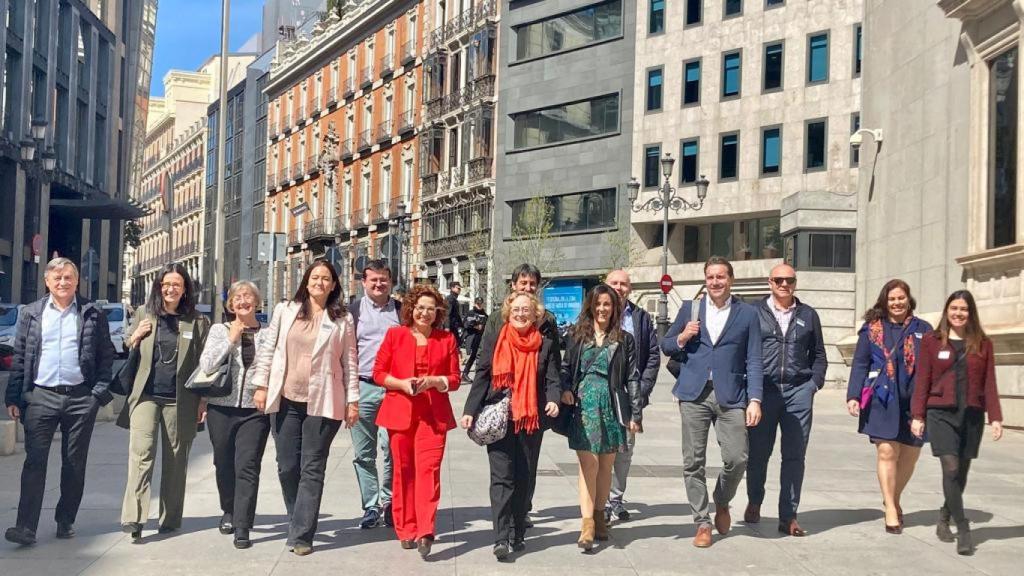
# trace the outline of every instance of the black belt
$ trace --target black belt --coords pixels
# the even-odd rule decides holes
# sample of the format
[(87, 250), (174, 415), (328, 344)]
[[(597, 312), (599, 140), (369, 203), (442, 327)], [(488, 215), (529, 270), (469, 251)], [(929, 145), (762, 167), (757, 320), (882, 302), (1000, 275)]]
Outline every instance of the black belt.
[(358, 378), (359, 381), (371, 384), (376, 384), (374, 380), (370, 377), (366, 377), (360, 376)]
[(84, 393), (90, 393), (91, 389), (83, 384), (77, 385), (61, 385), (49, 387), (47, 386), (36, 386), (36, 388), (53, 392), (62, 395), (84, 395)]

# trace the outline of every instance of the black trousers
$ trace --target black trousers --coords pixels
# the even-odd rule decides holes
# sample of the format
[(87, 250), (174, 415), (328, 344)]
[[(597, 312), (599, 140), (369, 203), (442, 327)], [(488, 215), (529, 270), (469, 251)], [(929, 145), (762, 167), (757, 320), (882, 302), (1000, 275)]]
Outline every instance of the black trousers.
[(515, 433), (510, 421), (508, 432), (504, 438), (487, 446), (490, 469), (490, 497), (492, 514), (494, 541), (499, 542), (523, 536), (526, 529), (525, 524), (536, 482), (537, 469), (543, 432), (539, 430), (530, 435), (522, 431)]
[(74, 524), (83, 495), (88, 452), (99, 405), (88, 386), (80, 385), (68, 395), (59, 394), (46, 388), (36, 387), (31, 390), (27, 407), (23, 416), (26, 455), (21, 480), (21, 490), (16, 525), (36, 532), (38, 526), (44, 494), (49, 453), (54, 434), (59, 427), (61, 434), (61, 451), (62, 459), (60, 483), (60, 498), (55, 509), (55, 520), (60, 523)]
[(468, 334), (466, 337), (466, 346), (468, 355), (469, 355), (463, 369), (463, 374), (468, 374), (476, 360), (483, 334), (474, 332)]
[(286, 506), (290, 519), (288, 542), (290, 546), (301, 543), (311, 545), (316, 532), (324, 484), (326, 467), (331, 444), (343, 421), (307, 415), (307, 403), (292, 402), (282, 397), (279, 410), (274, 421), (274, 434), (277, 451), (278, 474)]
[(270, 417), (253, 408), (235, 408), (209, 404), (207, 415), (208, 430), (213, 449), (217, 485), (222, 513), (232, 514), (233, 524), (238, 528), (251, 529), (254, 521), (262, 460), (270, 431)]

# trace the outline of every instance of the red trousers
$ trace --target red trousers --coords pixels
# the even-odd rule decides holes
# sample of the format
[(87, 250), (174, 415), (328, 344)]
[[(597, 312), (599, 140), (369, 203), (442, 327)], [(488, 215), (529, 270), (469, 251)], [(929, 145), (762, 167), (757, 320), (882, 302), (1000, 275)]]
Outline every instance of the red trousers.
[(441, 464), (445, 447), (447, 432), (443, 424), (434, 422), (430, 410), (416, 410), (411, 427), (402, 431), (389, 430), (390, 445), (393, 467), (393, 481), (392, 510), (396, 534), (400, 540), (412, 540), (435, 535), (435, 520), (440, 497), (440, 486)]

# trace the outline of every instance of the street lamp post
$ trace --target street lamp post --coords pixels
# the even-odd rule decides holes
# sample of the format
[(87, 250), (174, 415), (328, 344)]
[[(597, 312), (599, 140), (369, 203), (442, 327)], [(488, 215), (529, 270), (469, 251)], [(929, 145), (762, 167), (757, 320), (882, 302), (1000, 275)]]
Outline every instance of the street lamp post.
[(398, 243), (396, 273), (398, 277), (394, 287), (400, 292), (403, 291), (406, 277), (404, 270), (404, 262), (403, 253), (405, 249), (406, 240), (409, 234), (411, 225), (411, 218), (407, 213), (407, 208), (404, 201), (400, 201), (397, 207), (397, 212), (396, 217), (389, 220), (388, 226), (390, 234)]
[[(668, 274), (668, 234), (669, 212), (670, 207), (674, 212), (691, 210), (698, 211), (702, 209), (708, 190), (709, 182), (702, 173), (696, 183), (698, 202), (692, 202), (676, 195), (676, 189), (671, 186), (670, 180), (675, 160), (667, 152), (660, 160), (664, 181), (657, 195), (638, 205), (637, 202), (639, 194), (640, 184), (634, 176), (627, 185), (628, 193), (632, 211), (636, 213), (642, 212), (663, 213), (662, 227), (663, 231), (662, 253), (661, 264), (663, 277)], [(657, 316), (657, 320), (659, 335), (663, 337), (669, 328), (667, 295), (663, 290), (659, 297)]]
[[(35, 182), (31, 226), (34, 234), (39, 237), (42, 233), (41, 220), (49, 215), (41, 213), (41, 205), (44, 185), (48, 183), (56, 166), (56, 155), (52, 146), (45, 144), (48, 121), (42, 118), (33, 118), (30, 123), (29, 133), (20, 143), (20, 154), (21, 166), (26, 176), (26, 193), (28, 189), (28, 180)], [(42, 295), (42, 283), (38, 280), (41, 276), (40, 272), (39, 255), (37, 254), (31, 266), (34, 267), (32, 277), (37, 279), (35, 284), (37, 293)], [(45, 251), (41, 256), (45, 257)]]

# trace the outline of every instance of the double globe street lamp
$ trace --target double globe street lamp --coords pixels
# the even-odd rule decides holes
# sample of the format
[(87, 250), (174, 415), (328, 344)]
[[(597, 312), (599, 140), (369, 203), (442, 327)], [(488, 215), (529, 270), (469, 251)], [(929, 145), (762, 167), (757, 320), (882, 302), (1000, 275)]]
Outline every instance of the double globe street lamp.
[[(657, 194), (637, 206), (641, 183), (633, 176), (627, 185), (628, 193), (632, 211), (636, 213), (645, 212), (656, 213), (661, 210), (663, 214), (662, 231), (662, 255), (661, 264), (663, 277), (668, 276), (668, 234), (669, 210), (676, 212), (689, 210), (698, 211), (702, 209), (708, 192), (709, 182), (702, 173), (694, 183), (697, 191), (697, 202), (693, 202), (676, 195), (676, 189), (672, 186), (670, 181), (675, 161), (667, 152), (660, 160), (664, 181)], [(663, 337), (669, 328), (667, 293), (663, 289), (658, 300), (657, 320), (659, 335)]]
[(395, 287), (397, 291), (404, 292), (406, 275), (403, 269), (403, 253), (406, 248), (407, 240), (411, 231), (411, 216), (406, 212), (407, 208), (404, 201), (398, 203), (396, 215), (388, 221), (388, 228), (390, 237), (396, 239), (398, 243), (397, 249), (392, 248), (388, 253), (389, 259), (394, 252), (397, 256), (397, 262), (395, 267), (398, 278)]

